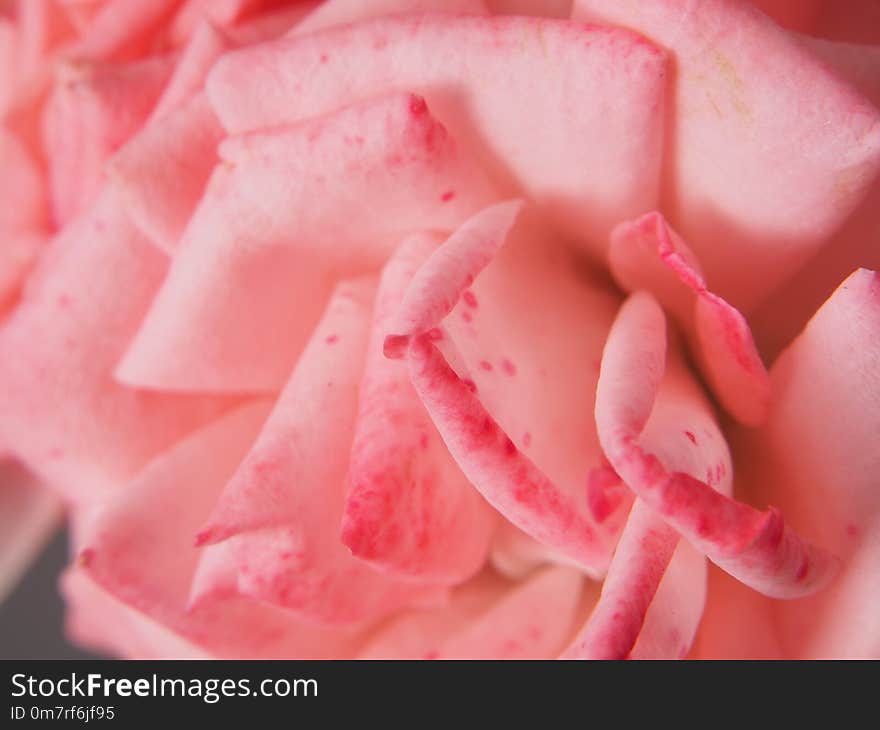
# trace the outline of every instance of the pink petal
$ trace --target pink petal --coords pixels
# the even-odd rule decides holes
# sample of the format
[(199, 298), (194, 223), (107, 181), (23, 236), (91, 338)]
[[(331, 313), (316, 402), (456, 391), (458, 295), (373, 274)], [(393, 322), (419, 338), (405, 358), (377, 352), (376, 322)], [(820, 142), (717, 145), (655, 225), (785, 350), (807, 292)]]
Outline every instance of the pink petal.
[(15, 304), (22, 287), (39, 256), (46, 245), (47, 236), (39, 233), (26, 232), (24, 233), (7, 233), (0, 249), (0, 319), (2, 319)]
[(708, 0), (683, 7), (675, 0), (650, 0), (638, 3), (615, 3), (602, 0), (576, 0), (574, 17), (614, 23), (640, 32), (673, 52), (677, 63), (676, 94), (670, 105), (664, 207), (674, 226), (693, 247), (717, 293), (747, 313), (814, 254), (866, 195), (868, 185), (880, 167), (880, 112), (781, 29), (748, 3)]
[(43, 486), (19, 464), (0, 456), (0, 602), (9, 593), (59, 523), (61, 514), (61, 506), (57, 498)]
[(612, 272), (620, 286), (629, 291), (648, 289), (670, 311), (676, 314), (716, 395), (724, 406), (737, 420), (750, 425), (760, 423), (766, 415), (770, 398), (769, 378), (757, 350), (748, 325), (741, 313), (709, 290), (696, 265), (694, 256), (675, 231), (670, 228), (660, 213), (650, 213), (636, 220), (620, 224), (612, 232), (609, 255)]
[(148, 2), (131, 2), (131, 0), (107, 0), (90, 21), (83, 36), (67, 52), (69, 56), (79, 59), (123, 61), (135, 58), (146, 52), (154, 40), (154, 35), (168, 19), (181, 0), (152, 0)]
[[(367, 564), (356, 559), (338, 537), (347, 491), (346, 478), (357, 413), (358, 387), (362, 376), (369, 332), (369, 315), (375, 288), (372, 279), (340, 284), (252, 450), (225, 488), (198, 540), (202, 545), (232, 538), (231, 559), (237, 573), (238, 593), (275, 604), (316, 622), (341, 624), (359, 622), (440, 594), (432, 585), (384, 576)], [(203, 578), (206, 588), (212, 589), (211, 580)]]
[(641, 500), (636, 500), (617, 546), (604, 582), (599, 600), (585, 627), (566, 651), (563, 657), (573, 659), (624, 659), (628, 657), (639, 636), (648, 610), (678, 543), (678, 534), (653, 513)]
[(813, 657), (880, 657), (880, 618), (876, 609), (880, 598), (880, 493), (876, 487), (880, 461), (877, 438), (880, 421), (880, 279), (875, 272), (860, 270), (851, 275), (817, 313), (797, 340), (783, 353), (770, 371), (777, 398), (768, 423), (758, 431), (740, 435), (745, 484), (760, 485), (761, 494), (790, 513), (792, 523), (815, 537), (843, 558), (844, 571), (828, 590), (812, 598), (776, 608), (776, 617), (786, 655)]
[(184, 105), (197, 93), (202, 89), (207, 75), (215, 60), (225, 51), (231, 47), (230, 41), (210, 23), (205, 22), (197, 26), (182, 53), (167, 84), (153, 110), (149, 121), (153, 121)]
[[(782, 598), (803, 596), (824, 587), (834, 575), (837, 563), (831, 555), (801, 539), (781, 518), (779, 511), (772, 508), (765, 514), (714, 491), (712, 484), (723, 488), (730, 483), (730, 466), (726, 445), (696, 387), (689, 380), (680, 364), (666, 372), (665, 322), (662, 310), (648, 293), (636, 293), (623, 306), (606, 342), (596, 400), (596, 419), (600, 442), (609, 460), (626, 484), (667, 522), (720, 567), (761, 593)], [(687, 455), (687, 442), (696, 447), (692, 456)], [(715, 465), (703, 474), (705, 464)]]
[[(543, 569), (508, 592), (485, 613), (470, 622), (436, 648), (436, 658), (465, 659), (538, 659), (555, 658), (568, 640), (578, 611), (584, 575), (572, 568), (556, 566)], [(430, 648), (426, 655), (435, 656)]]
[(56, 223), (64, 224), (83, 211), (96, 199), (103, 182), (103, 164), (145, 121), (171, 73), (170, 58), (158, 57), (135, 64), (92, 66), (79, 62), (69, 62), (58, 68), (54, 88), (47, 102), (43, 117), (43, 140), (49, 165), (52, 208)]
[[(242, 407), (188, 436), (148, 465), (138, 477), (115, 495), (86, 529), (78, 561), (81, 570), (110, 596), (212, 655), (220, 657), (302, 658), (344, 656), (357, 649), (353, 634), (301, 624), (287, 612), (237, 596), (204, 601), (188, 609), (189, 590), (201, 555), (191, 538), (208, 513), (221, 487), (243, 458), (264, 421), (271, 404), (261, 400)], [(186, 484), (186, 499), (179, 498), (181, 485)], [(84, 613), (101, 609), (83, 606)]]
[(448, 583), (459, 582), (476, 573), (485, 560), (489, 538), (495, 521), (492, 512), (455, 464), (411, 385), (406, 364), (385, 359), (382, 351), (384, 338), (413, 274), (438, 244), (436, 237), (418, 234), (401, 245), (384, 270), (376, 300), (365, 370), (359, 392), (359, 410), (351, 454), (348, 481), (349, 487), (342, 524), (342, 540), (356, 557), (372, 562), (380, 571)]
[(325, 305), (333, 280), (340, 274), (377, 269), (408, 232), (427, 229), (450, 230), (494, 196), (475, 167), (461, 155), (443, 127), (433, 119), (420, 98), (398, 93), (298, 125), (229, 139), (220, 147), (221, 160), (189, 225), (172, 268), (140, 332), (119, 368), (119, 378), (130, 384), (176, 390), (272, 390), (282, 386)]
[(65, 631), (69, 640), (78, 645), (102, 654), (128, 659), (200, 659), (211, 658), (207, 652), (122, 602), (94, 583), (80, 566), (72, 566), (61, 577), (61, 589), (67, 612), (65, 623)]
[(234, 403), (229, 399), (163, 394), (122, 387), (112, 379), (112, 370), (135, 331), (166, 270), (165, 257), (139, 235), (125, 219), (115, 198), (106, 194), (90, 212), (70, 225), (47, 246), (16, 307), (0, 326), (0, 442), (47, 483), (73, 499), (94, 500), (133, 476), (151, 457)]
[(199, 25), (207, 23), (225, 28), (239, 22), (246, 17), (260, 11), (265, 3), (261, 0), (186, 0), (176, 13), (170, 25), (170, 35), (173, 41), (178, 44), (191, 41), (192, 36), (198, 32)]
[(169, 253), (174, 251), (204, 192), (212, 171), (218, 161), (216, 150), (225, 135), (204, 95), (200, 93), (189, 102), (152, 123), (126, 143), (110, 161), (106, 169), (112, 185), (118, 190), (120, 198), (133, 223), (155, 244)]
[(283, 7), (275, 11), (262, 13), (246, 21), (225, 30), (237, 45), (247, 45), (276, 39), (289, 32), (315, 9), (324, 0), (308, 0), (297, 2), (289, 7)]
[(278, 124), (323, 112), (391, 88), (405, 88), (424, 94), (441, 119), (506, 189), (521, 189), (544, 204), (554, 221), (596, 251), (605, 251), (607, 233), (613, 224), (656, 205), (662, 135), (658, 119), (665, 80), (665, 56), (642, 39), (628, 33), (554, 20), (503, 16), (489, 18), (432, 16), (384, 19), (263, 44), (231, 53), (220, 60), (208, 79), (208, 93), (225, 128), (234, 133)]
[(571, 13), (572, 0), (487, 0), (487, 4), (492, 12), (496, 14), (502, 14), (569, 18)]
[(849, 0), (845, 4), (831, 0), (822, 0), (816, 23), (816, 35), (833, 40), (855, 43), (876, 44), (880, 43), (880, 5), (874, 0)]
[(626, 511), (622, 502), (594, 513), (588, 494), (591, 470), (599, 466), (601, 458), (588, 405), (593, 402), (599, 353), (616, 305), (616, 297), (585, 275), (569, 251), (550, 239), (542, 240), (527, 217), (513, 233), (511, 241), (488, 263), (503, 241), (520, 204), (516, 201), (493, 205), (468, 221), (428, 259), (411, 283), (385, 345), (385, 353), (393, 357), (405, 351), (417, 392), (459, 466), (482, 495), (514, 524), (555, 552), (562, 553), (595, 576), (604, 571)]
[(788, 29), (806, 33), (815, 31), (821, 0), (750, 0), (754, 5), (780, 25)]
[(5, 236), (24, 228), (29, 229), (45, 227), (48, 222), (48, 214), (43, 171), (20, 138), (12, 132), (0, 127), (0, 167), (4, 171), (0, 181), (0, 197), (3, 201), (3, 205), (0, 209), (0, 230)]
[(416, 14), (439, 12), (454, 14), (486, 14), (486, 4), (481, 0), (376, 0), (366, 3), (361, 0), (328, 0), (320, 5), (292, 30), (291, 35), (299, 35), (337, 26), (405, 13)]

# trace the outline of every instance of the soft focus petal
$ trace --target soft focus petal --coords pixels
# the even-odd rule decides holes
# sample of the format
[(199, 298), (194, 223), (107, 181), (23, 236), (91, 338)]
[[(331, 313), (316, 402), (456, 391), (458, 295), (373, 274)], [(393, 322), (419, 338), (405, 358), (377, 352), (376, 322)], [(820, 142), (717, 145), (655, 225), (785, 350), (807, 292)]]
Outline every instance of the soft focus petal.
[(334, 280), (340, 274), (376, 270), (408, 232), (426, 229), (450, 229), (491, 199), (494, 193), (417, 96), (394, 94), (295, 126), (230, 138), (220, 147), (221, 160), (185, 233), (171, 270), (137, 338), (120, 366), (119, 377), (129, 384), (178, 390), (271, 390), (281, 387), (326, 303)]
[(484, 14), (487, 10), (485, 3), (481, 0), (372, 0), (368, 3), (361, 0), (327, 0), (310, 13), (291, 33), (297, 35), (313, 32), (327, 28), (388, 16), (406, 13), (414, 14), (418, 13), (441, 12), (456, 14)]
[[(258, 401), (230, 413), (177, 443), (173, 449), (157, 457), (134, 481), (121, 490), (84, 531), (78, 563), (89, 578), (116, 599), (218, 657), (315, 658), (347, 655), (356, 648), (351, 634), (302, 625), (288, 612), (237, 596), (215, 597), (188, 608), (190, 588), (201, 552), (193, 543), (193, 535), (207, 516), (220, 488), (241, 460), (265, 419), (270, 404)], [(181, 499), (181, 484), (186, 486), (186, 499)]]
[(16, 307), (0, 326), (0, 443), (54, 488), (75, 499), (94, 500), (133, 476), (149, 459), (232, 404), (230, 399), (163, 394), (124, 387), (115, 382), (111, 374), (127, 343), (135, 331), (166, 270), (165, 257), (139, 235), (127, 221), (113, 195), (105, 195), (91, 211), (70, 225), (49, 244)]
[(714, 290), (734, 306), (748, 312), (808, 260), (862, 200), (880, 165), (880, 112), (790, 36), (749, 4), (730, 0), (647, 0), (635, 4), (604, 0), (576, 0), (574, 17), (618, 24), (640, 32), (674, 53), (676, 63), (675, 94), (669, 105), (664, 208), (676, 228), (694, 249)]
[(146, 120), (170, 75), (170, 58), (159, 57), (127, 65), (92, 65), (81, 62), (69, 62), (58, 67), (54, 87), (46, 106), (43, 118), (43, 140), (49, 165), (52, 211), (57, 224), (67, 223), (96, 199), (104, 180), (103, 164)]
[(761, 430), (741, 434), (743, 481), (758, 494), (783, 508), (797, 526), (843, 557), (845, 567), (841, 575), (826, 591), (808, 599), (774, 607), (784, 649), (788, 655), (808, 657), (875, 657), (880, 655), (880, 569), (880, 493), (877, 476), (880, 471), (880, 347), (880, 280), (875, 272), (861, 270), (851, 275), (812, 319), (798, 339), (782, 355), (771, 370), (776, 400), (769, 421)]
[(435, 15), (378, 20), (256, 46), (231, 53), (220, 60), (208, 79), (208, 93), (225, 127), (234, 134), (325, 112), (392, 87), (423, 93), (440, 118), (505, 189), (523, 190), (546, 206), (555, 222), (596, 251), (605, 251), (607, 231), (616, 222), (656, 206), (662, 136), (661, 109), (665, 75), (665, 56), (644, 40), (626, 32), (538, 18), (502, 17), (482, 18)]

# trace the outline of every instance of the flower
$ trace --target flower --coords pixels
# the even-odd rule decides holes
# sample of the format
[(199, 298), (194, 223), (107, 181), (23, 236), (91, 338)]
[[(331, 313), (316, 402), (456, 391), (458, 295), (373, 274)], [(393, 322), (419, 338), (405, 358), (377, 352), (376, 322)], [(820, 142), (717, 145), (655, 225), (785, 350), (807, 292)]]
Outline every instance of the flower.
[(0, 214), (0, 431), (3, 573), (9, 583), (64, 505), (74, 557), (62, 580), (72, 639), (120, 656), (626, 658), (880, 656), (880, 500), (876, 475), (880, 469), (880, 280), (876, 275), (880, 156), (880, 66), (875, 3), (576, 0), (572, 2), (395, 0), (360, 2), (29, 0), (0, 4), (3, 210)]

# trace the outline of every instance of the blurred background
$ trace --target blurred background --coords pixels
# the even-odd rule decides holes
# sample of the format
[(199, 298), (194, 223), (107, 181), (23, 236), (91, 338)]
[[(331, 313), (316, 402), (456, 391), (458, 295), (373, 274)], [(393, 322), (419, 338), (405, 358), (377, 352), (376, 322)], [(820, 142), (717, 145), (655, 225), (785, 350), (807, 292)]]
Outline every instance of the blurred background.
[(59, 530), (49, 542), (38, 559), (25, 572), (15, 589), (0, 605), (0, 659), (88, 659), (97, 657), (70, 644), (64, 636), (64, 608), (58, 588), (58, 577), (68, 561), (68, 546), (66, 533)]

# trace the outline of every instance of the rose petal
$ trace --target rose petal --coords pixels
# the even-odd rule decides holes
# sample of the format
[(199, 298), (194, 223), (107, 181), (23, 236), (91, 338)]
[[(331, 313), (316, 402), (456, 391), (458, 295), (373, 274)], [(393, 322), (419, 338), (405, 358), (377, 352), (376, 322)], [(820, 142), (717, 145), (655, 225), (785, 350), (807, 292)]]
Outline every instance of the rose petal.
[(365, 370), (359, 392), (359, 410), (349, 466), (348, 489), (342, 525), (342, 540), (356, 557), (369, 561), (381, 571), (447, 583), (459, 582), (475, 574), (485, 560), (489, 538), (495, 521), (492, 512), (456, 466), (411, 385), (406, 364), (385, 359), (382, 350), (385, 335), (416, 269), (437, 248), (437, 237), (418, 234), (404, 242), (385, 267), (376, 300)]
[(170, 253), (174, 251), (204, 192), (212, 171), (218, 161), (216, 149), (225, 135), (203, 93), (199, 94), (188, 103), (155, 121), (125, 144), (110, 161), (106, 169), (112, 185), (117, 188), (121, 200), (132, 221), (145, 236), (162, 249)]
[(81, 567), (76, 565), (67, 569), (61, 579), (61, 590), (66, 606), (65, 632), (69, 640), (78, 645), (102, 654), (131, 659), (202, 659), (211, 658), (208, 653), (118, 600), (93, 582)]
[(780, 25), (788, 29), (805, 33), (815, 31), (821, 0), (750, 0), (754, 5)]
[(456, 659), (543, 659), (556, 657), (568, 639), (577, 614), (584, 576), (573, 568), (556, 566), (543, 569), (513, 588), (485, 613), (469, 622), (459, 631), (425, 654), (430, 657)]
[(612, 232), (609, 256), (611, 268), (617, 282), (627, 291), (650, 290), (666, 308), (676, 314), (716, 395), (724, 406), (737, 420), (750, 425), (760, 423), (766, 415), (770, 398), (769, 378), (756, 348), (749, 326), (739, 311), (708, 290), (690, 250), (659, 213), (650, 213), (637, 220), (620, 224)]
[[(175, 444), (174, 448), (155, 459), (133, 482), (120, 490), (88, 528), (78, 562), (87, 576), (110, 595), (217, 657), (322, 658), (352, 654), (357, 649), (353, 634), (303, 625), (287, 612), (237, 596), (205, 601), (188, 608), (189, 589), (201, 554), (191, 537), (205, 518), (223, 484), (243, 458), (265, 418), (271, 404), (260, 400), (235, 410)], [(180, 500), (180, 484), (186, 484), (187, 498)]]
[(475, 487), (510, 521), (548, 547), (563, 554), (595, 576), (605, 569), (626, 509), (593, 509), (588, 494), (589, 475), (601, 462), (589, 406), (593, 401), (598, 358), (617, 298), (588, 277), (568, 251), (550, 239), (541, 241), (527, 217), (493, 261), (520, 205), (515, 201), (494, 205), (473, 217), (431, 256), (412, 281), (384, 348), (387, 355), (402, 353), (405, 342), (414, 385), (453, 456)]
[(369, 4), (359, 0), (328, 0), (319, 6), (291, 31), (290, 35), (301, 35), (332, 27), (383, 17), (405, 13), (416, 14), (439, 12), (454, 14), (486, 14), (486, 4), (481, 0), (372, 0)]
[(244, 595), (282, 606), (311, 620), (327, 623), (357, 623), (437, 594), (437, 590), (428, 585), (386, 577), (355, 558), (338, 537), (346, 496), (346, 477), (357, 412), (357, 395), (365, 358), (369, 331), (369, 315), (376, 284), (370, 279), (340, 285), (252, 450), (226, 486), (198, 540), (205, 545), (233, 537), (232, 561), (237, 571), (237, 590)]
[(49, 244), (16, 307), (0, 326), (0, 442), (52, 487), (62, 490), (71, 499), (95, 500), (133, 476), (151, 457), (234, 403), (232, 399), (161, 394), (122, 387), (113, 381), (112, 370), (133, 333), (166, 270), (165, 258), (132, 228), (112, 195), (105, 195), (89, 213), (71, 224)]
[(780, 357), (771, 370), (776, 402), (768, 423), (757, 432), (741, 434), (743, 480), (785, 510), (794, 523), (843, 557), (845, 567), (841, 576), (826, 591), (810, 599), (775, 608), (783, 647), (788, 656), (831, 657), (873, 657), (880, 654), (880, 622), (876, 608), (880, 595), (877, 565), (880, 558), (880, 493), (877, 488), (880, 454), (877, 447), (880, 407), (880, 279), (876, 273), (862, 269), (852, 274), (823, 306), (792, 345)]
[[(600, 442), (611, 464), (631, 489), (712, 561), (748, 585), (767, 595), (783, 598), (803, 596), (824, 587), (834, 575), (837, 563), (831, 555), (801, 539), (782, 519), (776, 508), (763, 513), (713, 490), (712, 486), (721, 476), (720, 489), (730, 484), (729, 458), (724, 440), (694, 385), (689, 382), (680, 364), (667, 370), (664, 313), (650, 295), (643, 292), (632, 295), (622, 307), (605, 346), (596, 399), (596, 419)], [(688, 440), (696, 448), (693, 457), (685, 454)], [(717, 463), (703, 476), (702, 470), (706, 464)], [(665, 387), (660, 384), (666, 374)]]
[(494, 196), (476, 168), (460, 154), (442, 126), (430, 116), (421, 98), (399, 93), (296, 126), (228, 139), (219, 149), (222, 159), (188, 228), (169, 275), (117, 374), (126, 383), (175, 390), (271, 390), (281, 387), (319, 316), (336, 275), (377, 269), (408, 232), (427, 229), (450, 230)]
[[(410, 89), (425, 95), (434, 110), (503, 187), (523, 190), (547, 207), (552, 219), (595, 251), (605, 251), (607, 233), (613, 224), (656, 205), (662, 133), (658, 119), (665, 80), (664, 55), (642, 39), (623, 31), (596, 28), (555, 20), (503, 16), (490, 18), (434, 16), (383, 19), (268, 43), (227, 54), (216, 66), (208, 79), (208, 93), (224, 126), (233, 133), (277, 124), (324, 112), (391, 87)], [(532, 103), (538, 93), (542, 103)]]
[(31, 561), (35, 557), (59, 522), (61, 514), (61, 506), (58, 499), (40, 484), (18, 463), (0, 458), (0, 602), (10, 592)]
[(103, 182), (103, 164), (146, 120), (170, 75), (171, 69), (170, 58), (156, 57), (145, 61), (124, 65), (103, 65), (93, 66), (79, 62), (69, 62), (58, 67), (54, 86), (43, 115), (43, 141), (49, 165), (49, 181), (53, 214), (57, 223), (64, 224), (83, 211), (96, 199)]
[(572, 0), (486, 0), (492, 13), (499, 14), (569, 18), (571, 13)]
[(677, 63), (676, 95), (670, 106), (664, 209), (681, 235), (692, 244), (715, 290), (735, 307), (748, 312), (815, 253), (861, 201), (880, 166), (880, 112), (769, 19), (747, 3), (718, 0), (683, 5), (675, 0), (650, 0), (638, 3), (617, 3), (604, 0), (576, 0), (574, 17), (618, 24), (638, 31), (674, 52)]
[(131, 0), (107, 0), (89, 21), (86, 31), (67, 52), (71, 58), (107, 61), (127, 61), (142, 55), (148, 48), (154, 39), (154, 33), (168, 19), (182, 0), (152, 0), (148, 2), (131, 2)]

